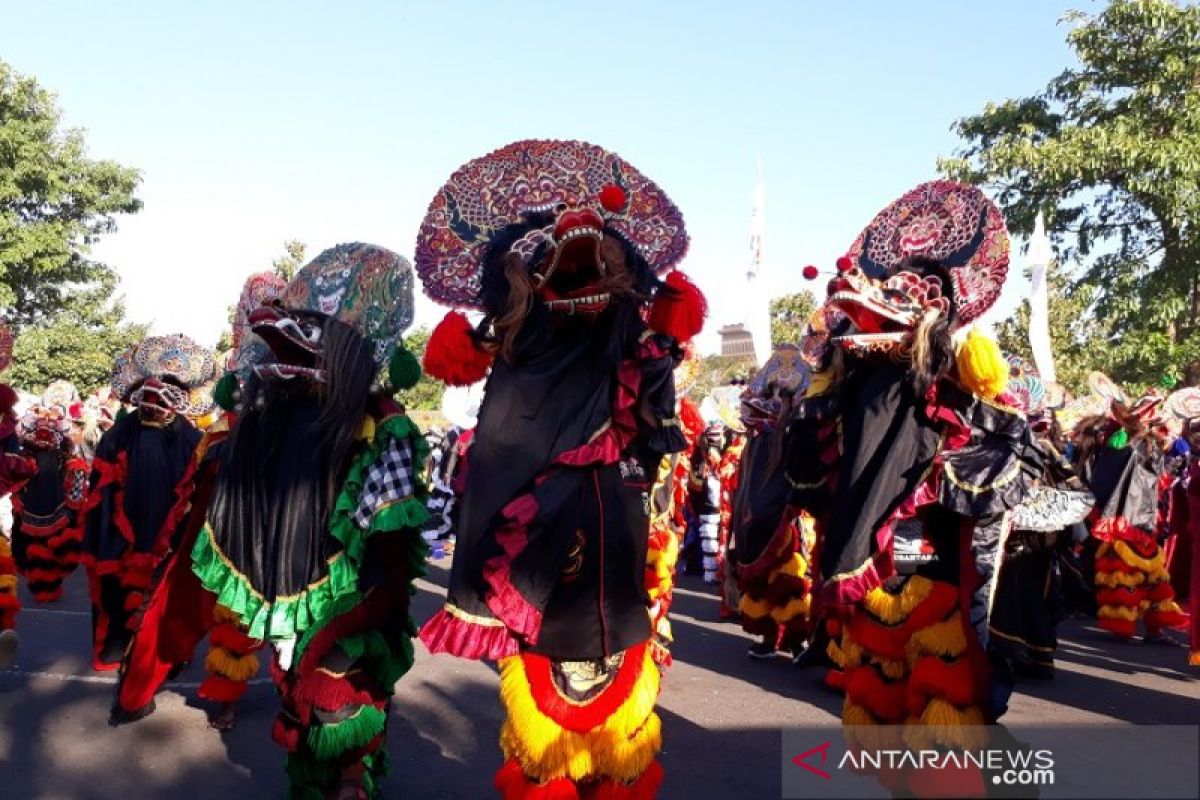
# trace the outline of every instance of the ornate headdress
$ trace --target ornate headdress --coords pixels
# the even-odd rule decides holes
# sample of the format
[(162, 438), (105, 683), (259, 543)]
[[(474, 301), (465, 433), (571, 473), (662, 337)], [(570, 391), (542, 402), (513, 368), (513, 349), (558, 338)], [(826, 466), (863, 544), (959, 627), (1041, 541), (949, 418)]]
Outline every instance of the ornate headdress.
[(265, 271), (250, 275), (245, 282), (235, 309), (232, 334), (232, 346), (226, 368), (244, 378), (250, 367), (268, 357), (269, 349), (265, 342), (251, 331), (249, 318), (252, 312), (276, 300), (286, 285), (285, 281), (274, 272)]
[(1036, 417), (1046, 410), (1046, 387), (1034, 365), (1026, 359), (1014, 354), (1007, 354), (1005, 357), (1011, 369), (1011, 374), (1005, 391), (1009, 396), (1014, 405), (1028, 417)]
[[(419, 233), (415, 252), (416, 268), (426, 292), (434, 301), (454, 307), (480, 310), (499, 317), (508, 292), (488, 292), (489, 285), (503, 285), (505, 265), (511, 255), (517, 255), (548, 308), (564, 313), (596, 314), (609, 303), (609, 295), (583, 280), (565, 290), (553, 286), (565, 254), (590, 253), (599, 280), (605, 277), (606, 264), (600, 252), (605, 237), (615, 237), (634, 252), (648, 274), (636, 276), (646, 291), (653, 291), (654, 275), (663, 276), (680, 262), (689, 246), (681, 212), (658, 186), (616, 154), (582, 141), (522, 140), (467, 163), (454, 173), (433, 199)], [(425, 361), (427, 372), (451, 384), (468, 384), (484, 377), (491, 357), (474, 346), (481, 340), (461, 313), (451, 312), (433, 333)], [(705, 311), (702, 294), (677, 271), (667, 278), (674, 304), (658, 303), (651, 315), (651, 327), (684, 342), (699, 331)]]
[(155, 395), (157, 404), (190, 417), (203, 416), (209, 409), (212, 399), (205, 397), (205, 388), (212, 384), (215, 374), (215, 363), (211, 353), (183, 334), (148, 337), (118, 357), (115, 363), (110, 383), (114, 395), (123, 401), (137, 405), (144, 401), (147, 391)]
[(405, 258), (385, 248), (370, 244), (350, 243), (338, 245), (323, 252), (302, 268), (280, 293), (278, 302), (286, 309), (302, 309), (333, 317), (354, 329), (372, 343), (374, 360), (382, 367), (387, 364), (413, 318), (413, 279), (411, 266)]
[(860, 351), (892, 353), (906, 348), (916, 327), (931, 318), (953, 316), (954, 328), (962, 328), (983, 315), (999, 298), (1007, 274), (1009, 259), (1009, 241), (1001, 212), (978, 188), (950, 181), (934, 181), (920, 185), (889, 205), (860, 233), (845, 256), (838, 260), (839, 275), (831, 280), (820, 326), (827, 329), (835, 342)]

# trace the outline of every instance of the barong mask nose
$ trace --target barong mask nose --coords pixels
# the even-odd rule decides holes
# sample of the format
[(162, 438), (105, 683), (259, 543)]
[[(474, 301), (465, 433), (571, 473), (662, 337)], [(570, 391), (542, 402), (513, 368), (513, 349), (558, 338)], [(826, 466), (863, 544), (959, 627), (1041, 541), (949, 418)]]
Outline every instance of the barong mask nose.
[(57, 448), (61, 446), (69, 429), (69, 424), (65, 417), (55, 409), (42, 406), (36, 406), (25, 413), (19, 423), (20, 438), (26, 446), (41, 450)]
[(250, 314), (249, 320), (252, 332), (266, 342), (275, 358), (273, 362), (255, 364), (254, 371), (260, 378), (280, 380), (305, 380), (315, 383), (325, 383), (327, 379), (323, 346), (321, 340), (325, 315), (307, 310), (287, 309), (277, 305), (269, 305), (262, 307)]

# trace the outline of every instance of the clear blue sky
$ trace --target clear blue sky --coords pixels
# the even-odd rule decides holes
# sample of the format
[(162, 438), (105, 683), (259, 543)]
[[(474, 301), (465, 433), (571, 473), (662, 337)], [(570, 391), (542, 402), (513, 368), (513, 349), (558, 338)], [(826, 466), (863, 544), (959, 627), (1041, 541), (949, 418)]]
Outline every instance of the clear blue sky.
[[(57, 92), (67, 124), (87, 128), (91, 153), (142, 169), (144, 207), (96, 250), (121, 273), (130, 317), (215, 342), (245, 275), (268, 266), (286, 238), (307, 241), (310, 255), (339, 241), (371, 241), (410, 256), (425, 206), (459, 164), (518, 138), (581, 138), (617, 151), (664, 187), (685, 213), (693, 243), (686, 266), (713, 300), (713, 327), (740, 319), (755, 159), (762, 157), (767, 190), (766, 285), (774, 295), (806, 285), (798, 272), (807, 263), (830, 265), (877, 210), (913, 184), (934, 176), (936, 158), (955, 149), (950, 123), (994, 100), (1031, 94), (1073, 61), (1059, 17), (1068, 8), (1099, 10), (1094, 0), (847, 2), (396, 2), (9, 3), (0, 22), (0, 58)], [(1016, 258), (1004, 307), (1011, 308), (1020, 292), (1022, 258)], [(435, 322), (441, 312), (422, 302), (417, 323)]]

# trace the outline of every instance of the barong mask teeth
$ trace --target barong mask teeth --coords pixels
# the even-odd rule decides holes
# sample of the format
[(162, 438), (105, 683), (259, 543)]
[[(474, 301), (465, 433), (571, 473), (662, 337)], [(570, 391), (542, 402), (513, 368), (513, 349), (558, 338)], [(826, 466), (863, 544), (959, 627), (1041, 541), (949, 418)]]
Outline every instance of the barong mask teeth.
[(844, 318), (845, 322), (834, 337), (833, 342), (847, 349), (862, 352), (898, 353), (908, 349), (916, 330), (924, 319), (946, 317), (951, 311), (950, 301), (942, 295), (942, 282), (935, 276), (924, 276), (908, 270), (901, 271), (882, 281), (872, 279), (856, 266), (833, 279), (827, 303)]
[(322, 314), (305, 310), (285, 309), (275, 304), (259, 308), (250, 314), (249, 321), (252, 332), (266, 343), (275, 360), (254, 365), (253, 370), (261, 378), (271, 380), (292, 380), (299, 379), (321, 384), (327, 381), (321, 337), (323, 326)]
[(547, 307), (555, 313), (594, 316), (603, 312), (611, 300), (611, 293), (598, 290), (596, 284), (607, 276), (607, 268), (599, 249), (604, 237), (604, 220), (594, 209), (587, 207), (572, 207), (562, 203), (557, 210), (557, 217), (550, 234), (551, 249), (544, 263), (544, 268), (533, 272), (534, 284)]

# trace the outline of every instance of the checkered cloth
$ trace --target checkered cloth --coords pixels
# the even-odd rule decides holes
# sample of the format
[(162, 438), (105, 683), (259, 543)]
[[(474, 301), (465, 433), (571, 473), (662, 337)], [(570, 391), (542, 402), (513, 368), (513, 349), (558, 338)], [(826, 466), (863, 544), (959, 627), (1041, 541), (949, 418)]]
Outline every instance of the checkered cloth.
[(364, 529), (368, 529), (375, 513), (381, 509), (414, 495), (416, 491), (416, 481), (414, 477), (413, 450), (410, 441), (392, 438), (384, 450), (369, 468), (353, 519), (358, 526)]

